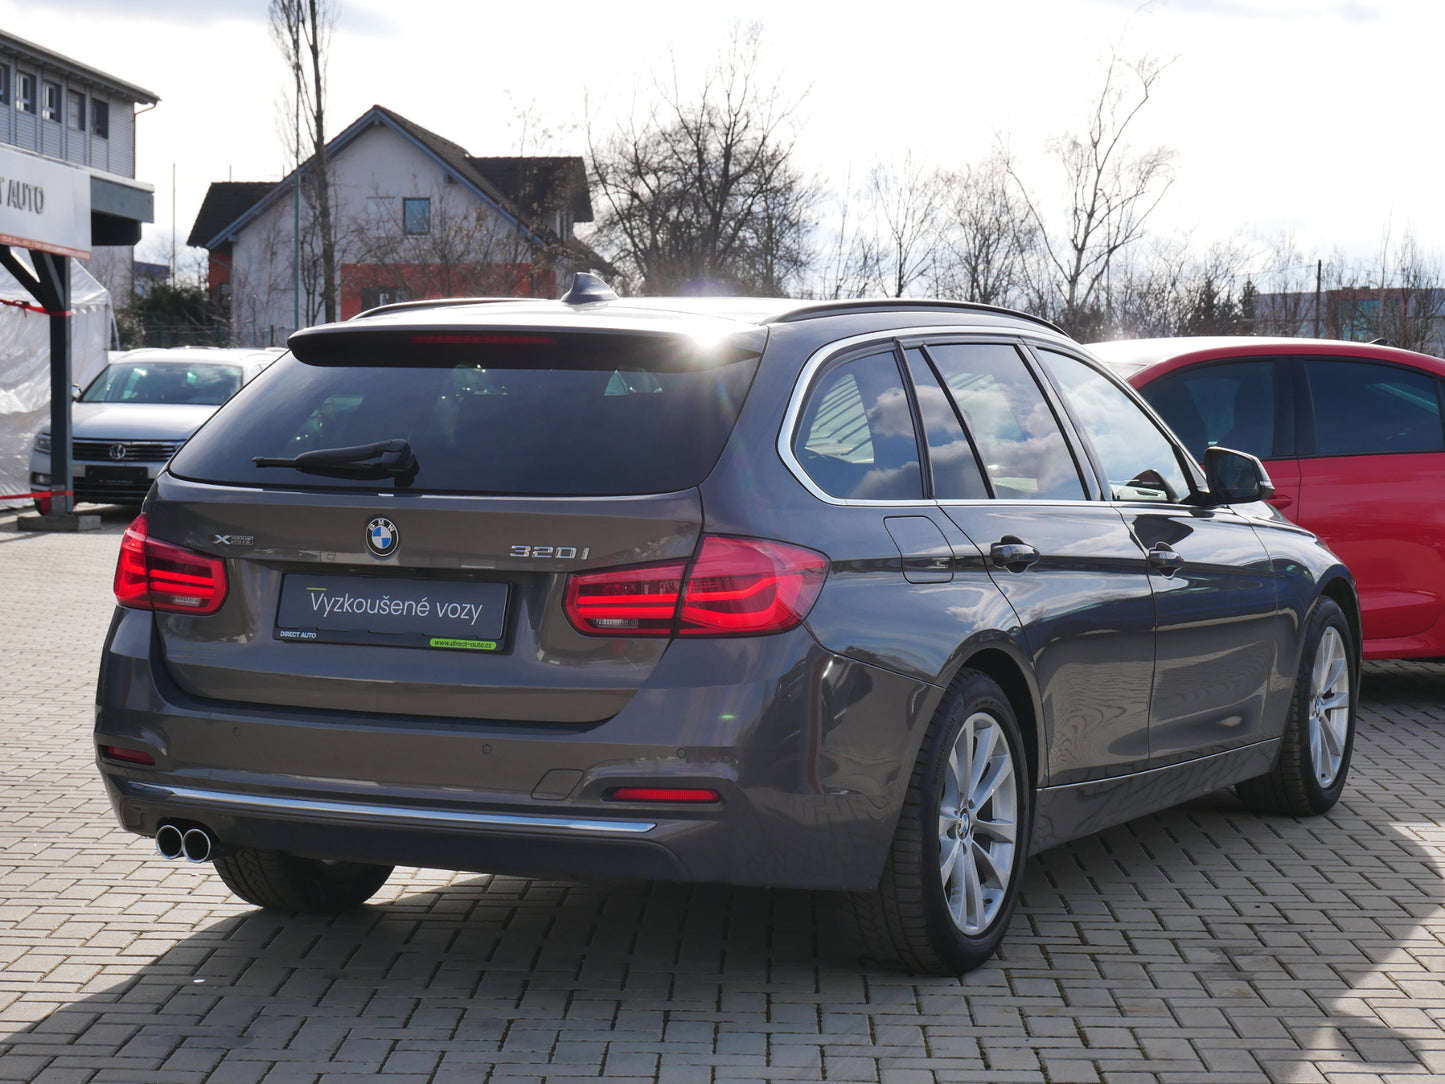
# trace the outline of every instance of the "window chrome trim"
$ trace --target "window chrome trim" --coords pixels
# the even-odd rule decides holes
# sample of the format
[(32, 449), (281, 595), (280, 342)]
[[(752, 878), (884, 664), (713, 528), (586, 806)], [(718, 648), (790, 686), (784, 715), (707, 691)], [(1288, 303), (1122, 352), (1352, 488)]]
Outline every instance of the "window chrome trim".
[(633, 835), (644, 834), (657, 827), (654, 822), (577, 817), (476, 812), (418, 807), (411, 807), (226, 792), (127, 780), (116, 780), (123, 797), (152, 801), (179, 801), (228, 810), (249, 810), (265, 813), (273, 812), (314, 817), (340, 816), (364, 820), (409, 821), (458, 827), (493, 827), (556, 830)]
[[(1004, 330), (994, 325), (931, 325), (875, 331), (828, 343), (810, 355), (796, 378), (780, 428), (776, 446), (779, 455), (786, 467), (811, 495), (823, 502), (834, 506), (894, 508), (936, 504), (995, 503), (990, 499), (941, 501), (923, 497), (901, 500), (864, 500), (839, 498), (825, 492), (813, 481), (792, 451), (793, 437), (800, 419), (805, 398), (818, 372), (836, 357), (860, 347), (877, 346), (893, 350), (896, 344), (911, 345), (903, 340), (924, 336), (1003, 342), (1015, 347), (1023, 346), (1031, 340), (1060, 345), (1073, 345), (1070, 340), (1037, 334), (1039, 329)], [(1071, 503), (1097, 505), (1099, 501), (1086, 499), (1077, 501), (1031, 502), (1024, 503)]]

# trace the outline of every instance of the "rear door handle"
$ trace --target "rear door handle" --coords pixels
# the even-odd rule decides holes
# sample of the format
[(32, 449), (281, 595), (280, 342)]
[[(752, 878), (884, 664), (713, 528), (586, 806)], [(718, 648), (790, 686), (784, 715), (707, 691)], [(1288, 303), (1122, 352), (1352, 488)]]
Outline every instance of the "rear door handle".
[(1158, 543), (1148, 552), (1148, 562), (1150, 567), (1163, 573), (1166, 577), (1174, 575), (1183, 565), (1183, 558), (1164, 543)]
[(1022, 572), (1040, 559), (1039, 550), (1010, 535), (990, 546), (990, 558), (994, 564), (1015, 573)]

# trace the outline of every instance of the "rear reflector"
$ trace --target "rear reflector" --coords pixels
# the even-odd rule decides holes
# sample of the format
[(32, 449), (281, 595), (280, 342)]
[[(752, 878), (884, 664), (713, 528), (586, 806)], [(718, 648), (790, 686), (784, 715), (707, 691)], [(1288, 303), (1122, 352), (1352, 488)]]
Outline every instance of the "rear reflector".
[(634, 802), (690, 803), (696, 804), (717, 803), (721, 800), (720, 792), (712, 789), (698, 788), (619, 787), (612, 790), (605, 796), (607, 800), (615, 801)]
[(801, 622), (816, 600), (828, 569), (828, 559), (819, 552), (774, 541), (706, 535), (691, 569), (685, 561), (574, 575), (570, 577), (564, 606), (569, 619), (578, 631), (594, 635), (633, 637), (760, 635), (788, 630)]
[(101, 755), (106, 758), (129, 763), (148, 766), (155, 766), (155, 760), (151, 754), (141, 751), (106, 745), (99, 746)]
[(217, 612), (228, 593), (224, 560), (149, 537), (147, 517), (143, 514), (135, 519), (123, 535), (114, 581), (114, 593), (119, 604), (130, 608), (206, 615)]

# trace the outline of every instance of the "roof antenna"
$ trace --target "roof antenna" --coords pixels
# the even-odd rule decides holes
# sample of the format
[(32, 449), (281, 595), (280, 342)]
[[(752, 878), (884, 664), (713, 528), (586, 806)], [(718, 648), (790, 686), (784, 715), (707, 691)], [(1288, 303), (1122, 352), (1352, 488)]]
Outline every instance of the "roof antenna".
[(618, 296), (600, 277), (586, 272), (579, 272), (574, 275), (569, 291), (560, 299), (564, 304), (576, 306), (590, 303), (617, 300)]

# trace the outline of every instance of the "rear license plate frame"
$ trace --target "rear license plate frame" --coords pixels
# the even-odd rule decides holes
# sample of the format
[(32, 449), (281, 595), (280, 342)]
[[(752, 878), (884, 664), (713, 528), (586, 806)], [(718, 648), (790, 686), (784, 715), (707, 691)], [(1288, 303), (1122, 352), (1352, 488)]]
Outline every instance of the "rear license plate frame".
[(283, 574), (272, 637), (292, 643), (332, 643), (497, 653), (507, 649), (510, 624), (511, 583), (497, 580), (477, 581), (289, 572)]

